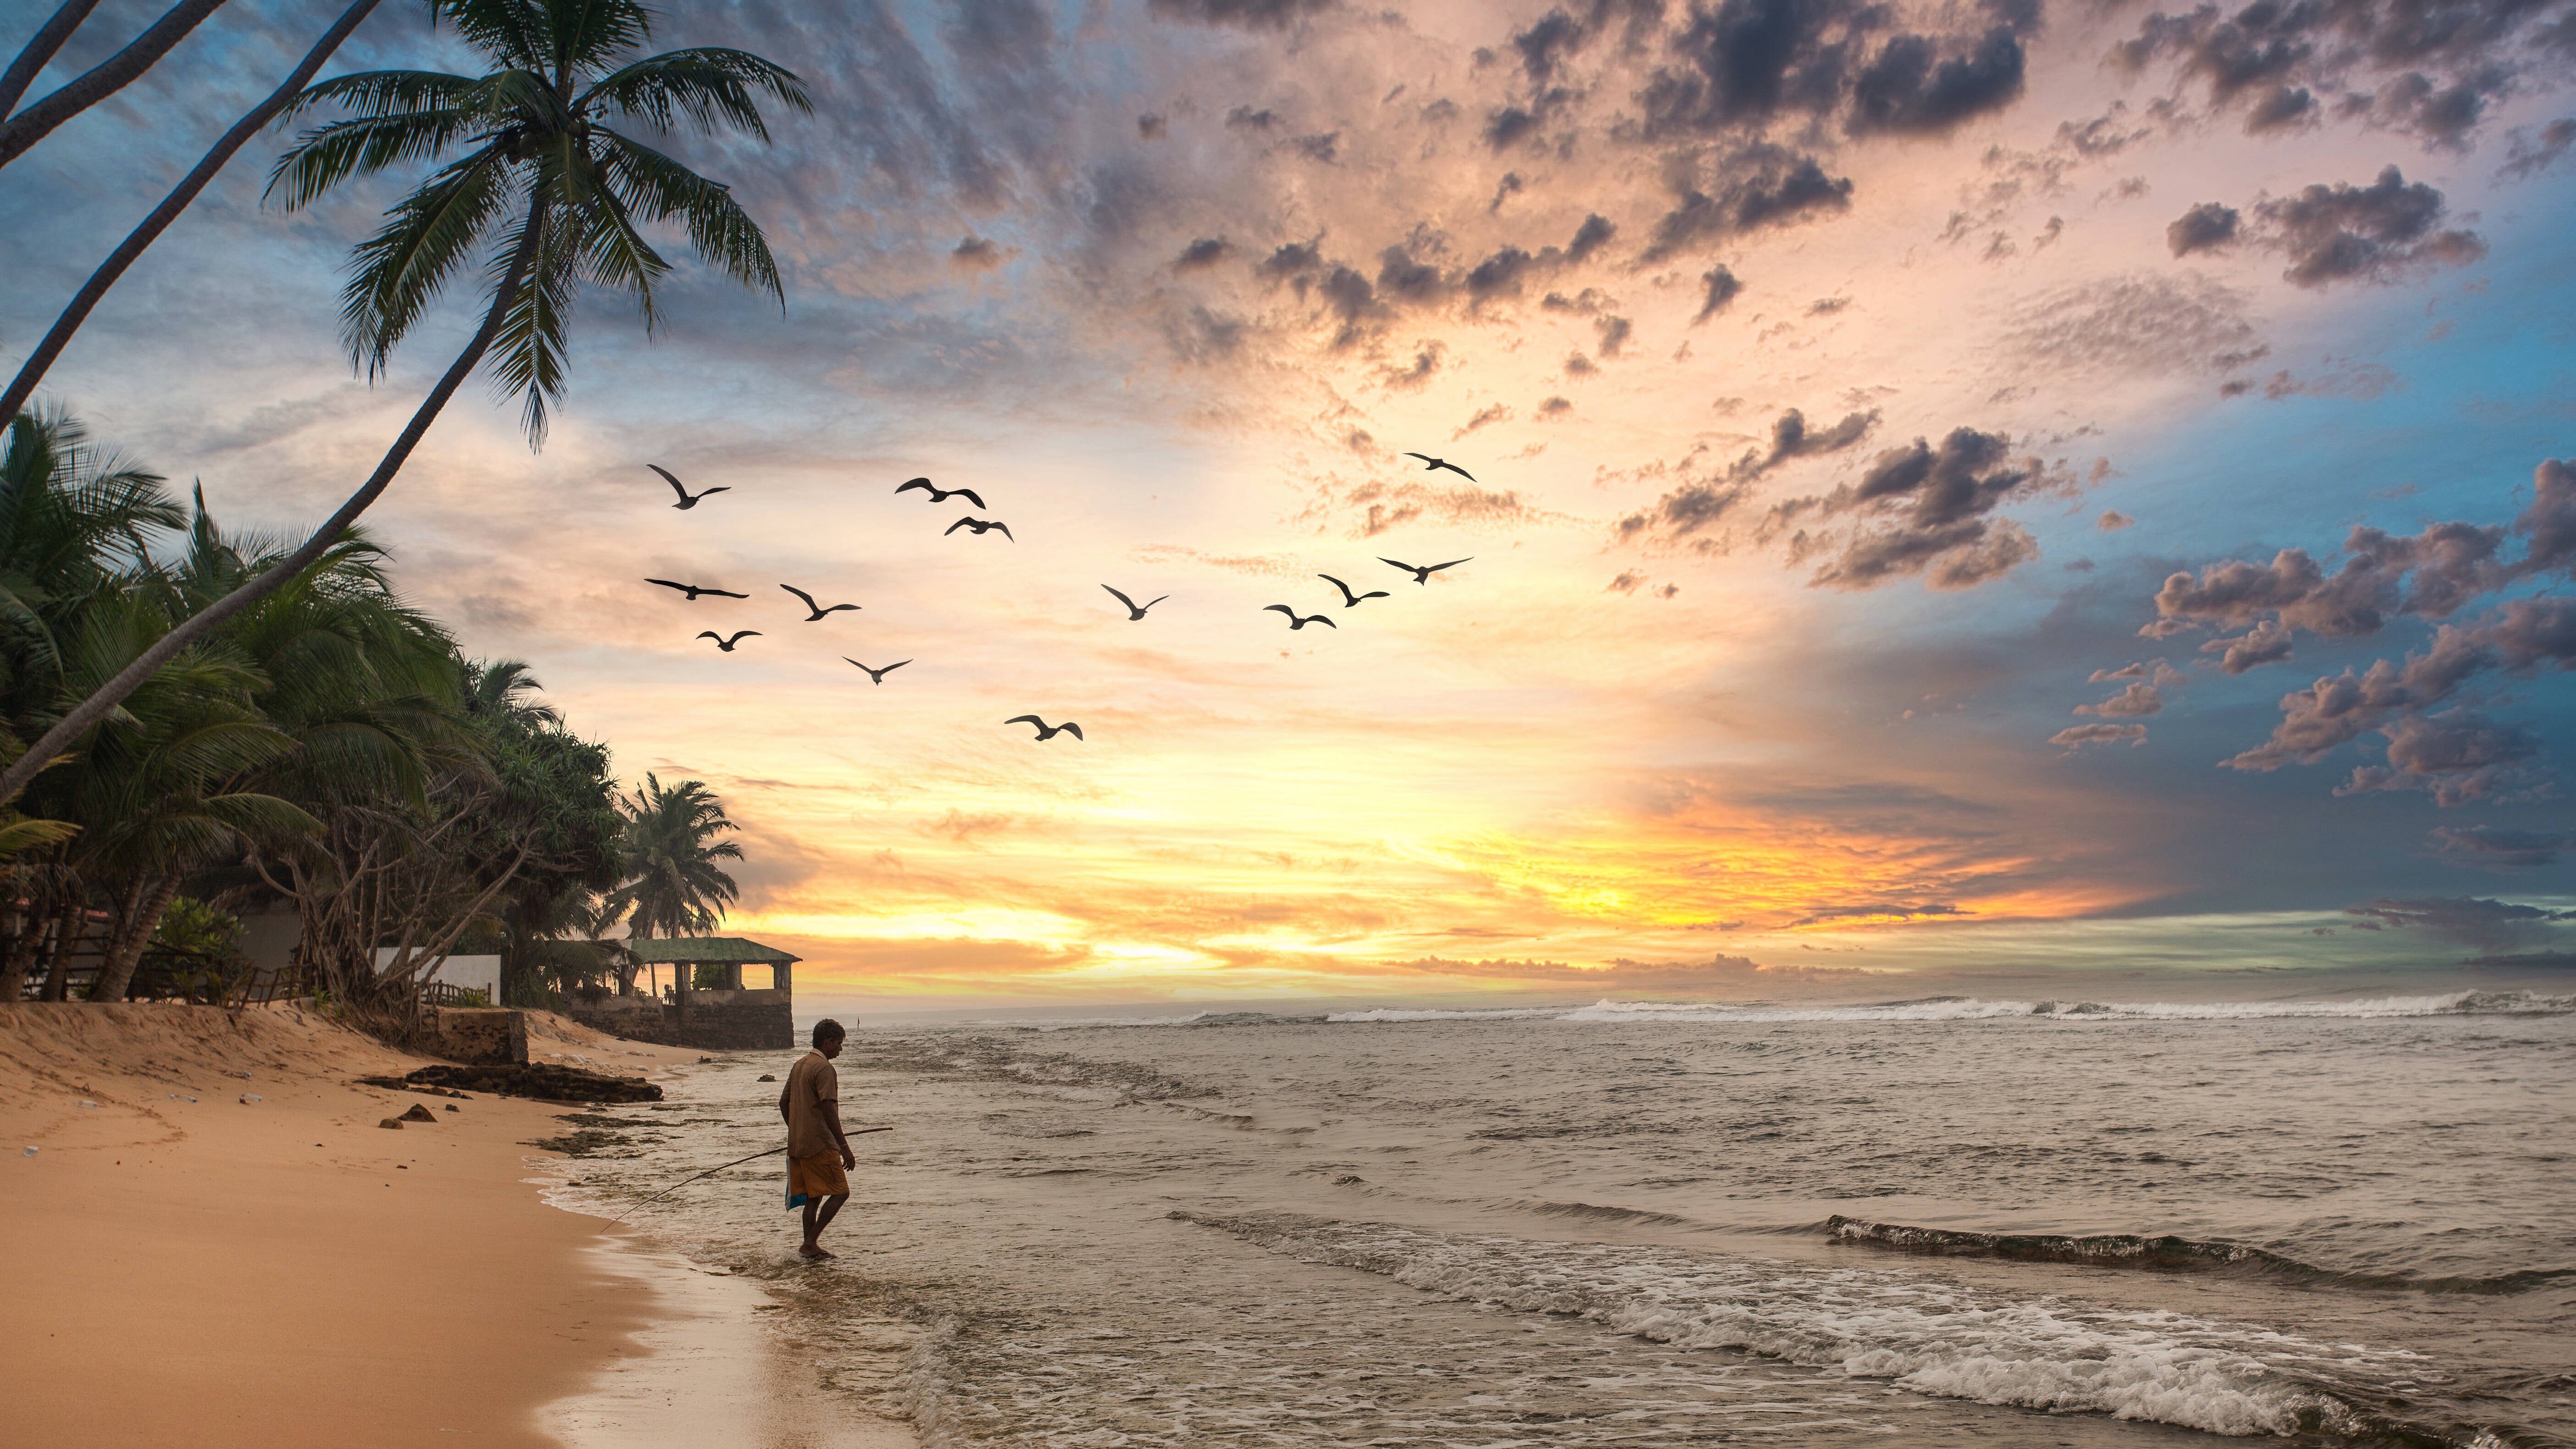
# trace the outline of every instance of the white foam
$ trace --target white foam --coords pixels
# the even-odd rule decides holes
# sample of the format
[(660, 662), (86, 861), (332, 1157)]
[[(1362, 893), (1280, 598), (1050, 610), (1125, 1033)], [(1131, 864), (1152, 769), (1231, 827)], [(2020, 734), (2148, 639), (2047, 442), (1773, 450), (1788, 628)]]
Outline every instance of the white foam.
[(2055, 1412), (2095, 1412), (2233, 1435), (2298, 1432), (2303, 1422), (2334, 1422), (2351, 1411), (2316, 1380), (2420, 1358), (2403, 1351), (2317, 1343), (2283, 1331), (2162, 1312), (2119, 1312), (2049, 1296), (2019, 1301), (1920, 1275), (1851, 1269), (1815, 1270), (1770, 1260), (1631, 1246), (1568, 1244), (1306, 1219), (1200, 1219), (1298, 1259), (1366, 1269), (1444, 1296), (1519, 1310), (1584, 1316), (1616, 1330), (1683, 1347), (1738, 1350), (1894, 1384), (1924, 1394)]

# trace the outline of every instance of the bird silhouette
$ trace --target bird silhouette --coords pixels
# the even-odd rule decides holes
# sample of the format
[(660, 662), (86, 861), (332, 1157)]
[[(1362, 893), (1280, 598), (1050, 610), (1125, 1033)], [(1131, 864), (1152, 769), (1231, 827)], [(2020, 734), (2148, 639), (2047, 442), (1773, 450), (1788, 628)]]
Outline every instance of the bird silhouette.
[(1429, 566), (1417, 566), (1382, 557), (1381, 561), (1403, 570), (1413, 573), (1417, 584), (1426, 584), (1430, 574), (1471, 560), (1472, 557)]
[(989, 521), (966, 517), (960, 519), (943, 532), (943, 536), (953, 533), (962, 527), (971, 528), (978, 537), (992, 530), (1000, 531), (1008, 538), (1015, 540), (1006, 524), (999, 521)]
[(740, 599), (749, 596), (710, 587), (689, 585), (667, 580), (647, 578), (646, 582), (683, 592), (691, 603), (703, 595)]
[(1069, 721), (1051, 727), (1035, 714), (1026, 714), (1003, 721), (1007, 723), (1030, 722), (1038, 729), (1034, 742), (1044, 742), (1050, 740), (1058, 733), (1069, 733), (1079, 740), (1085, 738), (1081, 729), (1077, 723)]
[(1149, 609), (1170, 596), (1161, 596), (1141, 606), (1137, 604), (1126, 594), (1110, 586), (1101, 586), (1129, 610), (1129, 621), (1139, 621), (1145, 618)]
[(695, 495), (690, 494), (675, 476), (658, 465), (646, 465), (666, 480), (678, 495), (680, 501), (674, 504), (675, 509), (686, 510), (693, 508), (704, 498), (716, 492), (730, 491), (729, 486), (722, 486), (706, 489)]
[(805, 622), (820, 621), (831, 613), (847, 610), (856, 610), (862, 607), (852, 604), (838, 604), (828, 607), (820, 606), (810, 594), (793, 586), (781, 584), (781, 588), (803, 601), (810, 612)]
[(913, 661), (907, 660), (879, 668), (873, 669), (855, 660), (843, 656), (845, 660), (869, 675), (873, 684), (882, 685), (884, 675)]
[(926, 477), (918, 477), (898, 486), (895, 491), (898, 495), (906, 491), (920, 489), (928, 494), (927, 501), (937, 505), (952, 497), (964, 497), (980, 510), (988, 506), (974, 490), (964, 488), (943, 490), (937, 487)]
[(760, 637), (759, 631), (739, 631), (729, 639), (710, 631), (703, 631), (697, 637), (715, 640), (720, 650), (729, 653), (734, 651), (740, 639), (744, 637)]
[(1366, 599), (1392, 596), (1385, 591), (1374, 591), (1363, 594), (1354, 594), (1347, 584), (1333, 576), (1319, 574), (1318, 576), (1335, 585), (1343, 595), (1347, 609)]
[(1424, 460), (1426, 467), (1424, 471), (1445, 469), (1456, 473), (1472, 482), (1477, 480), (1464, 469), (1443, 459), (1433, 457), (1415, 452), (1408, 452), (1404, 455)]
[(1338, 627), (1331, 618), (1321, 614), (1300, 617), (1290, 606), (1284, 605), (1264, 606), (1265, 610), (1281, 612), (1288, 617), (1292, 630), (1300, 630), (1310, 623), (1321, 623), (1329, 627)]

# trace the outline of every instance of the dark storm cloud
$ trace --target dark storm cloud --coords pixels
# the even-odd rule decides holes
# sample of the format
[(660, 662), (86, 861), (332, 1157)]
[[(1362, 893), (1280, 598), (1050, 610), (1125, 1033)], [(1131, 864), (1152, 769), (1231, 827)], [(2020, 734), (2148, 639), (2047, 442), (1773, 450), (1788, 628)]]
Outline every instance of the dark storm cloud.
[(2463, 827), (2435, 827), (2427, 836), (2438, 856), (2449, 863), (2493, 869), (2518, 869), (2544, 867), (2557, 863), (2564, 852), (2576, 851), (2576, 833), (2527, 831), (2487, 825)]
[(2284, 278), (2304, 287), (2321, 287), (2340, 280), (2385, 280), (2428, 265), (2463, 265), (2485, 255), (2484, 242), (2466, 230), (2435, 230), (2445, 211), (2443, 194), (2425, 183), (2406, 184), (2397, 166), (2385, 167), (2371, 186), (2313, 184), (2292, 195), (2259, 204), (2255, 212), (2265, 225), (2267, 243), (2285, 251), (2291, 261)]
[(1705, 289), (1702, 305), (1693, 320), (1695, 324), (1723, 311), (1744, 289), (1743, 283), (1723, 264), (1702, 275), (1702, 281)]
[(2213, 3), (2179, 14), (2153, 12), (2112, 52), (2113, 63), (2134, 72), (2166, 64), (2203, 86), (2214, 110), (2243, 112), (2249, 132), (2295, 124), (2317, 109), (2319, 96), (2335, 97), (2376, 124), (2412, 131), (2434, 145), (2457, 145), (2482, 118), (2489, 102), (2510, 92), (2543, 52), (2552, 5), (2545, 0), (2416, 0), (2400, 4), (2306, 4), (2257, 0), (2230, 13)]
[(1297, 21), (1332, 8), (1334, 0), (1149, 0), (1148, 11), (1159, 19), (1252, 29), (1285, 29)]
[[(1814, 586), (1859, 590), (1920, 573), (1936, 589), (1965, 589), (1984, 583), (2037, 556), (2037, 543), (2018, 523), (1986, 517), (2000, 503), (2036, 492), (2050, 481), (2037, 458), (2013, 458), (2007, 438), (1961, 427), (1934, 446), (1924, 439), (1881, 454), (1859, 481), (1819, 500), (1802, 500), (1829, 515), (1849, 515), (1866, 520), (1835, 557), (1810, 578)], [(1808, 553), (1828, 543), (1801, 533), (1792, 550)]]
[(1688, 184), (1677, 186), (1677, 205), (1657, 222), (1654, 237), (1639, 260), (1649, 264), (1741, 234), (1847, 209), (1854, 184), (1848, 179), (1828, 176), (1815, 159), (1765, 144), (1738, 152), (1718, 165), (1712, 191)]
[(2234, 243), (2239, 235), (2240, 214), (2236, 209), (2217, 203), (2202, 203), (2195, 206), (2168, 226), (2166, 235), (2171, 254), (2177, 258), (2197, 252), (2220, 249)]

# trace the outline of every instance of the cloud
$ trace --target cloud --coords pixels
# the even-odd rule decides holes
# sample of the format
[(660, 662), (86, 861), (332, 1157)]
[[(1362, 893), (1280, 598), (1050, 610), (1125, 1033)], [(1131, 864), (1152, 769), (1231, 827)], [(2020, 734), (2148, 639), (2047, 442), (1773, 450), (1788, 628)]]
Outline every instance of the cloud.
[(1713, 191), (1688, 184), (1677, 185), (1678, 202), (1657, 224), (1651, 241), (1639, 258), (1650, 265), (1752, 231), (1793, 224), (1817, 215), (1847, 210), (1854, 184), (1847, 178), (1829, 177), (1815, 159), (1765, 144), (1736, 153), (1717, 168), (1724, 179), (1712, 182)]
[(2527, 179), (2548, 170), (2576, 144), (2576, 117), (2555, 120), (2547, 124), (2535, 140), (2518, 130), (2511, 137), (2509, 158), (2497, 173), (2499, 179)]
[(1506, 405), (1498, 403), (1479, 410), (1463, 425), (1453, 433), (1453, 441), (1487, 426), (1510, 419), (1513, 411)]
[(2368, 186), (2313, 184), (2292, 195), (2258, 204), (2255, 212), (2265, 226), (2264, 242), (2290, 256), (2284, 278), (2302, 287), (2320, 288), (2342, 280), (2387, 281), (2428, 266), (2462, 266), (2485, 255), (2485, 244), (2468, 230), (2435, 230), (2445, 211), (2443, 193), (2424, 183), (2406, 184), (2397, 166), (2390, 165)]
[(1869, 973), (1856, 969), (1768, 966), (1740, 956), (1717, 955), (1704, 962), (1644, 962), (1621, 957), (1601, 967), (1586, 967), (1551, 961), (1505, 959), (1460, 961), (1430, 956), (1388, 964), (1382, 969), (1397, 973), (1489, 981), (1527, 982), (1617, 990), (1709, 988), (1724, 985), (1752, 985), (1861, 979)]
[(2096, 528), (2103, 532), (2116, 532), (2134, 525), (2135, 519), (2116, 510), (2105, 510), (2095, 521)]
[(2186, 682), (2187, 676), (2174, 669), (2162, 658), (2148, 663), (2134, 662), (2117, 669), (2103, 669), (2092, 672), (2088, 677), (2088, 682), (2093, 683), (2133, 680), (2144, 680), (2160, 688), (2171, 687)]
[(2066, 728), (2049, 737), (2048, 743), (2073, 749), (2088, 744), (2125, 743), (2134, 746), (2143, 745), (2148, 737), (2148, 727), (2143, 725), (2086, 724)]
[(2014, 459), (2004, 436), (1958, 427), (1936, 447), (1920, 437), (1911, 446), (1883, 452), (1857, 483), (1815, 502), (1826, 512), (1871, 519), (1844, 547), (1842, 554), (1812, 575), (1814, 586), (1865, 590), (1898, 577), (1919, 574), (1935, 589), (1964, 589), (1986, 582), (2037, 556), (2037, 544), (2020, 524), (1986, 517), (2000, 503), (2038, 491), (2049, 479), (2037, 459)]
[(2247, 319), (2248, 300), (2242, 292), (2188, 273), (2133, 272), (2108, 276), (2042, 295), (2010, 313), (1999, 341), (2008, 365), (2028, 366), (2050, 374), (2077, 372), (2154, 376), (2224, 372), (2263, 357), (2268, 351)]
[(969, 272), (985, 272), (999, 268), (1005, 261), (1004, 251), (995, 241), (971, 234), (956, 244), (949, 254), (952, 265)]
[(1751, 482), (1791, 460), (1828, 455), (1860, 444), (1880, 420), (1877, 411), (1849, 414), (1827, 429), (1810, 429), (1801, 410), (1789, 408), (1775, 419), (1769, 447), (1748, 450), (1718, 478), (1690, 481), (1662, 496), (1655, 504), (1620, 519), (1614, 529), (1622, 541), (1651, 537), (1669, 541), (1701, 533), (1749, 496)]
[(2143, 682), (2131, 682), (2118, 694), (2107, 701), (2075, 707), (2074, 714), (2111, 718), (2128, 718), (2150, 716), (2160, 712), (2164, 704), (2162, 694), (2154, 685)]
[(2576, 851), (2576, 832), (2534, 832), (2487, 825), (2463, 827), (2437, 826), (2428, 835), (2438, 857), (2452, 864), (2492, 869), (2519, 869), (2545, 867), (2557, 863), (2564, 852)]
[(2235, 208), (2212, 202), (2195, 205), (2167, 227), (2166, 236), (2171, 254), (2178, 258), (2197, 252), (2223, 249), (2234, 244), (2239, 237), (2241, 215)]
[(1214, 266), (1233, 255), (1236, 249), (1222, 238), (1199, 238), (1191, 242), (1172, 263), (1176, 273), (1200, 270)]
[(2345, 909), (2345, 914), (2392, 928), (2423, 930), (2458, 944), (2489, 951), (2549, 943), (2556, 934), (2554, 925), (2576, 919), (2576, 913), (2484, 898), (2434, 898), (2378, 899)]
[(2262, 386), (2263, 397), (2276, 401), (2295, 396), (2333, 397), (2370, 400), (2406, 386), (2403, 377), (2383, 364), (2330, 359), (2326, 370), (2302, 379), (2285, 370), (2279, 371)]
[(1941, 59), (1942, 44), (1933, 37), (1909, 34), (1893, 37), (1855, 80), (1847, 131), (1856, 136), (1871, 134), (1939, 135), (1969, 119), (2001, 108), (2022, 94), (2026, 56), (2012, 27), (2000, 24), (1988, 30), (1971, 48)]
[(1723, 311), (1745, 288), (1728, 267), (1720, 264), (1704, 274), (1701, 279), (1705, 288), (1702, 305), (1693, 319), (1695, 325)]
[(2220, 669), (2229, 676), (2240, 675), (2256, 667), (2293, 658), (2293, 635), (2278, 619), (2265, 619), (2253, 629), (2240, 636), (2213, 639), (2200, 645), (2200, 653), (2221, 653)]
[(1251, 29), (1286, 29), (1297, 21), (1332, 8), (1334, 0), (1149, 0), (1148, 9), (1154, 18)]
[(1822, 121), (1841, 110), (1847, 134), (1935, 135), (2006, 106), (2021, 94), (2026, 63), (2018, 32), (2036, 23), (2036, 6), (1979, 29), (1933, 34), (1902, 32), (1886, 36), (1872, 53), (1869, 42), (1891, 24), (1891, 11), (1852, 0), (1727, 0), (1715, 6), (1692, 5), (1688, 20), (1666, 37), (1664, 56), (1635, 98), (1643, 113), (1645, 139), (1761, 133), (1778, 124)]

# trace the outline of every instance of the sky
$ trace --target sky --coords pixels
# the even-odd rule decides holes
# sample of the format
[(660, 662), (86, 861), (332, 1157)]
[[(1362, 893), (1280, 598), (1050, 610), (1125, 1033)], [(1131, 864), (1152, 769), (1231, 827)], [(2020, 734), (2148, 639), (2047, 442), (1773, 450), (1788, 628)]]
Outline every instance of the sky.
[[(683, 261), (650, 337), (617, 298), (584, 304), (565, 403), (539, 452), (479, 382), (458, 396), (367, 524), (396, 554), (400, 584), (479, 656), (520, 658), (628, 778), (705, 779), (741, 826), (743, 899), (724, 927), (800, 953), (799, 995), (867, 1005), (1899, 993), (1962, 980), (1994, 990), (2308, 990), (2340, 973), (2427, 991), (2565, 980), (2576, 953), (2576, 107), (2576, 6), (2564, 0), (2218, 5), (1720, 0), (1376, 6), (1321, 0), (964, 0), (939, 6), (674, 6), (651, 46), (737, 45), (794, 69), (816, 109), (773, 119), (773, 144), (671, 138), (673, 153), (730, 185), (780, 257), (785, 307)], [(336, 340), (343, 263), (409, 174), (290, 215), (260, 202), (281, 138), (258, 141), (113, 293), (50, 376), (45, 395), (242, 527), (309, 526), (361, 480), (476, 320), (462, 291), (369, 383)], [(14, 364), (105, 250), (337, 13), (309, 0), (233, 0), (150, 76), (0, 172), (0, 349)], [(387, 0), (329, 70), (484, 68), (416, 5)], [(108, 0), (46, 81), (96, 62), (152, 9)], [(1010, 534), (943, 533), (967, 507), (893, 490), (912, 476), (975, 490)], [(647, 463), (725, 492), (681, 512)], [(861, 608), (809, 623), (782, 583)], [(648, 576), (747, 592), (688, 602)], [(1085, 731), (1036, 742), (1022, 712)], [(724, 654), (698, 631), (759, 631)]]

